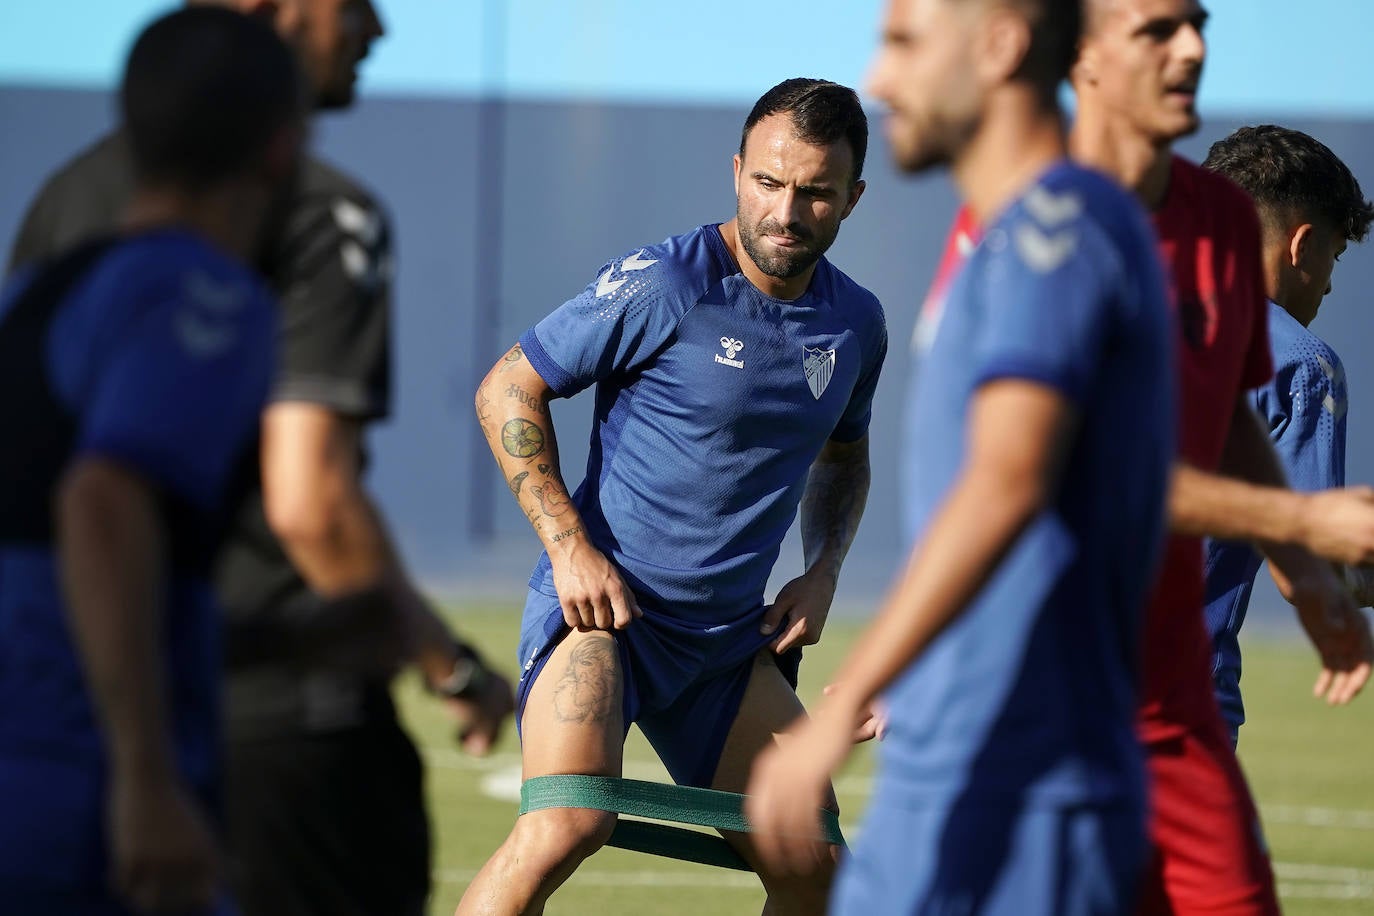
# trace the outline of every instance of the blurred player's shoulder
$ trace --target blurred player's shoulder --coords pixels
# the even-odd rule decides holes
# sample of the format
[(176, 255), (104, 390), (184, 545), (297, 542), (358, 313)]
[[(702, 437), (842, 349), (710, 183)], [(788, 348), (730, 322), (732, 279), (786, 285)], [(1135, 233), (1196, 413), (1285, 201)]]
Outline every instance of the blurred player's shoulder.
[(1100, 271), (1130, 271), (1143, 258), (1153, 258), (1153, 242), (1146, 217), (1136, 197), (1104, 173), (1064, 160), (1049, 170), (993, 222), (990, 234), (1006, 240), (1006, 244), (983, 245), (980, 250), (1005, 248), (1015, 253), (1022, 264), (1035, 274), (1053, 274), (1074, 258), (1092, 257)]
[(48, 178), (36, 198), (38, 204), (49, 202), (66, 206), (83, 206), (101, 214), (114, 214), (124, 203), (130, 187), (129, 175), (130, 165), (127, 141), (122, 133), (114, 132), (103, 137), (81, 151)]
[(286, 291), (296, 281), (304, 277), (315, 277), (326, 264), (336, 264), (353, 286), (367, 294), (363, 298), (371, 302), (372, 295), (387, 288), (392, 272), (390, 217), (377, 198), (359, 179), (317, 156), (307, 156), (302, 164), (300, 174), (285, 205), (285, 215), (276, 233), (264, 243), (259, 266), (277, 288)]
[(263, 281), (248, 267), (192, 233), (169, 228), (120, 239), (109, 246), (72, 291), (71, 307), (77, 326), (89, 328), (96, 337), (118, 338), (120, 329), (153, 313), (175, 314), (178, 333), (194, 344), (199, 340), (223, 337), (226, 329), (275, 325), (275, 302)]
[(1256, 208), (1248, 193), (1226, 176), (1206, 169), (1176, 154), (1172, 160), (1169, 189), (1161, 213), (1181, 214), (1200, 225), (1232, 228), (1232, 232), (1259, 235), (1259, 223)]
[(115, 132), (102, 137), (79, 153), (47, 178), (26, 211), (8, 260), (7, 274), (52, 255), (113, 226), (128, 199), (132, 186), (127, 142), (121, 133)]
[(381, 207), (374, 193), (360, 180), (319, 156), (309, 155), (302, 162), (300, 177), (293, 196), (292, 205), (297, 206), (337, 198), (344, 198), (359, 206), (372, 210), (380, 211)]

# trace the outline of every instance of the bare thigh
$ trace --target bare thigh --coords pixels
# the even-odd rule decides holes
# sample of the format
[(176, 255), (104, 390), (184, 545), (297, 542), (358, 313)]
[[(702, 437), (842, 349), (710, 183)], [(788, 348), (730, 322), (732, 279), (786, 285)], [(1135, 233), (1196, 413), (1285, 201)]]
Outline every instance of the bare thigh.
[(625, 727), (623, 717), (624, 674), (614, 636), (604, 631), (571, 631), (555, 649), (531, 689), (521, 718), (523, 778), (555, 774), (573, 774), (619, 776), (622, 771)]
[[(772, 653), (765, 648), (756, 657), (750, 679), (736, 718), (729, 731), (711, 787), (720, 790), (741, 793), (746, 789), (753, 762), (764, 749), (777, 741), (779, 735), (807, 713), (794, 690), (774, 662)], [(838, 812), (838, 807), (832, 790), (829, 795), (827, 807)]]

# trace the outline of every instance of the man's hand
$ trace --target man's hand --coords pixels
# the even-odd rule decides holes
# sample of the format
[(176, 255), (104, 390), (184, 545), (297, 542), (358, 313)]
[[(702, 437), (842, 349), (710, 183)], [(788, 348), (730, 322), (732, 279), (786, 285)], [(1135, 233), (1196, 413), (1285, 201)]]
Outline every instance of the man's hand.
[[(885, 737), (889, 721), (888, 711), (885, 703), (879, 698), (872, 701), (862, 710), (856, 723), (853, 735), (853, 743), (859, 744), (876, 738), (881, 741)], [(835, 684), (828, 684), (823, 689), (823, 695), (829, 696), (837, 692), (839, 687)]]
[(632, 592), (608, 558), (584, 539), (579, 538), (567, 553), (551, 557), (555, 589), (559, 597), (565, 623), (572, 628), (580, 630), (597, 629), (601, 630), (622, 629), (643, 615)]
[(486, 756), (494, 745), (507, 719), (514, 712), (515, 700), (510, 683), (497, 672), (487, 668), (485, 685), (480, 696), (470, 699), (444, 699), (445, 704), (453, 718), (458, 722), (458, 740), (466, 753), (479, 757)]
[(852, 744), (849, 724), (855, 715), (835, 711), (833, 718), (803, 719), (759, 755), (753, 766), (743, 807), (756, 850), (772, 870), (782, 874), (809, 875), (833, 860), (834, 850), (822, 840), (820, 809), (828, 802), (830, 774), (843, 762)]
[(109, 798), (109, 819), (111, 838), (112, 881), (116, 894), (139, 912), (188, 911), (212, 904), (219, 878), (218, 854), (213, 836), (199, 805), (178, 781), (133, 774), (113, 778)]
[(1374, 563), (1374, 488), (1360, 486), (1319, 491), (1304, 496), (1301, 530), (1302, 542), (1311, 552), (1330, 561), (1351, 565)]
[(1314, 571), (1301, 575), (1288, 576), (1271, 562), (1270, 568), (1280, 592), (1296, 609), (1300, 621), (1321, 658), (1322, 670), (1314, 686), (1314, 696), (1325, 699), (1330, 705), (1342, 705), (1353, 700), (1369, 679), (1374, 658), (1374, 649), (1369, 622), (1355, 604), (1344, 584), (1328, 564), (1316, 563)]
[(788, 582), (779, 592), (773, 604), (766, 609), (759, 631), (766, 636), (781, 627), (781, 631), (769, 645), (777, 655), (796, 647), (816, 644), (820, 639), (833, 599), (836, 585), (834, 579), (822, 573), (807, 573)]

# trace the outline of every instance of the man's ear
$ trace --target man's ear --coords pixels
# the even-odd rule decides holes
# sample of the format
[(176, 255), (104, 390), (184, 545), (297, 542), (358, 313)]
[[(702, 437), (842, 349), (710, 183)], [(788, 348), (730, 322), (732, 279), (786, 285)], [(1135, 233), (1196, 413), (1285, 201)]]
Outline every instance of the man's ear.
[(298, 36), (302, 19), (299, 0), (239, 0), (240, 10), (246, 14), (260, 18), (273, 27), (289, 44)]
[(866, 181), (859, 179), (853, 186), (848, 203), (842, 213), (841, 220), (846, 219), (856, 206), (866, 187)]
[(1090, 42), (1080, 39), (1078, 46), (1077, 56), (1069, 72), (1069, 82), (1075, 89), (1081, 85), (1091, 85), (1097, 83), (1099, 68), (1099, 54), (1096, 48)]
[(1306, 258), (1312, 242), (1314, 227), (1311, 223), (1302, 223), (1290, 231), (1288, 251), (1290, 265), (1296, 269), (1301, 269)]
[(737, 152), (733, 157), (733, 181), (735, 193), (738, 199), (740, 189), (740, 173), (742, 162), (741, 156)]
[(1030, 25), (1023, 16), (1011, 10), (995, 10), (990, 12), (980, 35), (981, 45), (979, 58), (982, 63), (983, 75), (992, 86), (1009, 79), (1021, 69), (1030, 50), (1032, 39)]

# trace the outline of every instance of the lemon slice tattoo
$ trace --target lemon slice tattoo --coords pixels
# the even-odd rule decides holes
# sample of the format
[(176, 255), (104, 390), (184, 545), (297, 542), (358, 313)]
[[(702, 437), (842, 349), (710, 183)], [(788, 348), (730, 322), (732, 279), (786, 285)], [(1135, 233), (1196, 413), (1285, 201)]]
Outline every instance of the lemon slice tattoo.
[(541, 429), (531, 421), (521, 418), (508, 421), (503, 427), (501, 434), (502, 444), (506, 451), (514, 457), (523, 458), (531, 458), (540, 454), (545, 448), (545, 438)]

